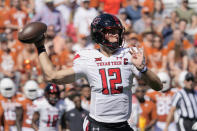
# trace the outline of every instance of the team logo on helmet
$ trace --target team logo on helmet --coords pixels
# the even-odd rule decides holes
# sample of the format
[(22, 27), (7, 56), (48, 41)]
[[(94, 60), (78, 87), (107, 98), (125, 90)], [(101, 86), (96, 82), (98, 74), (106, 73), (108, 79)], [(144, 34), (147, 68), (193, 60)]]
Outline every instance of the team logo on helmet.
[(99, 23), (101, 19), (102, 18), (97, 17), (93, 20), (92, 24), (95, 25)]

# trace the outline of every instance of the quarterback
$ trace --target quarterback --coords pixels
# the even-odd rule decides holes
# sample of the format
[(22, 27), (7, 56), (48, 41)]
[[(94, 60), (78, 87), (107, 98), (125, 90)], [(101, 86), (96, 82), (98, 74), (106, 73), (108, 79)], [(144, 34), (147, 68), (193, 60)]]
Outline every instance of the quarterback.
[(134, 75), (135, 76), (142, 79), (152, 88), (157, 91), (162, 90), (162, 84), (158, 76), (149, 70), (148, 70), (145, 64), (145, 60), (143, 50), (136, 47), (136, 49), (130, 48), (122, 48), (124, 27), (122, 25), (119, 19), (115, 16), (108, 14), (101, 14), (95, 18), (91, 24), (91, 34), (92, 40), (96, 43), (100, 44), (100, 49), (98, 50), (95, 49), (91, 50), (83, 50), (77, 53), (76, 54), (73, 67), (66, 69), (60, 70), (56, 70), (50, 60), (45, 50), (44, 44), (45, 36), (39, 41), (34, 43), (37, 48), (39, 54), (39, 58), (43, 72), (47, 81), (52, 82), (58, 84), (65, 84), (74, 82), (77, 79), (84, 77), (86, 77), (90, 85), (91, 89), (91, 99), (90, 112), (89, 116), (85, 119), (83, 129), (84, 127), (84, 131), (91, 131), (95, 130), (106, 131), (133, 131), (128, 124), (127, 121), (130, 116), (131, 110), (131, 87)]

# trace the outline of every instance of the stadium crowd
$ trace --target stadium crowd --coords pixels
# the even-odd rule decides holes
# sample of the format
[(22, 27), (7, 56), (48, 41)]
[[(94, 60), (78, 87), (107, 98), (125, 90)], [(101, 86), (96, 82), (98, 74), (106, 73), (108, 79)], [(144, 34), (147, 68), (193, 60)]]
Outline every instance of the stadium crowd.
[[(175, 111), (174, 116), (174, 121), (166, 127), (167, 115), (169, 114), (173, 97), (178, 91), (185, 87), (186, 75), (188, 79), (188, 72), (192, 73), (189, 80), (191, 80), (194, 87), (195, 93), (197, 96), (197, 11), (189, 7), (189, 0), (177, 0), (177, 6), (173, 8), (166, 8), (162, 0), (0, 0), (0, 81), (9, 78), (6, 83), (0, 82), (0, 117), (3, 121), (0, 122), (1, 130), (10, 131), (15, 131), (19, 126), (21, 121), (17, 116), (17, 112), (19, 107), (31, 109), (28, 103), (33, 106), (32, 101), (44, 95), (44, 88), (49, 84), (45, 82), (39, 63), (37, 51), (33, 44), (22, 44), (17, 38), (17, 34), (23, 26), (30, 22), (39, 21), (45, 23), (48, 27), (45, 47), (50, 58), (57, 70), (71, 67), (76, 52), (85, 49), (99, 48), (98, 44), (92, 42), (90, 35), (90, 25), (92, 21), (98, 14), (105, 13), (109, 13), (117, 16), (121, 21), (124, 27), (124, 47), (133, 47), (137, 46), (144, 49), (148, 69), (158, 74), (163, 81), (167, 89), (160, 92), (153, 91), (142, 81), (134, 79), (132, 90), (133, 91), (132, 102), (132, 114), (128, 122), (134, 130), (147, 131), (160, 131), (169, 129), (171, 131), (179, 131), (177, 125), (180, 115), (180, 111)], [(86, 79), (81, 79), (71, 84), (59, 85), (60, 97), (64, 102), (66, 115), (61, 119), (66, 123), (61, 127), (71, 131), (82, 131), (82, 120), (89, 110), (90, 100), (90, 88)], [(32, 110), (27, 116), (22, 118), (22, 122), (26, 120), (28, 124), (22, 124), (23, 127), (31, 128)], [(29, 87), (36, 87), (37, 93), (36, 98), (29, 97), (29, 93), (26, 88), (29, 82)], [(14, 88), (11, 96), (5, 93), (3, 87), (7, 85)], [(87, 111), (77, 113), (72, 110), (76, 108), (82, 108)], [(197, 116), (194, 116), (194, 120), (197, 121)], [(73, 120), (73, 114), (77, 116)], [(197, 98), (195, 102), (197, 108)], [(32, 100), (29, 103), (28, 99)], [(81, 104), (78, 104), (79, 100)]]

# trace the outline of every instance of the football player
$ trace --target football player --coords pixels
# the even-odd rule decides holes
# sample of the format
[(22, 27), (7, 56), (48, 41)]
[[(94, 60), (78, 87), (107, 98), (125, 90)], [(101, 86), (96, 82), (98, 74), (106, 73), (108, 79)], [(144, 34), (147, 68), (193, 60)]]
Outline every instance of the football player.
[[(165, 72), (160, 72), (159, 71), (158, 76), (163, 84), (163, 88), (161, 92), (157, 92), (152, 90), (148, 91), (146, 95), (150, 97), (150, 98), (156, 105), (158, 119), (157, 120), (155, 128), (155, 131), (163, 131), (164, 127), (165, 129), (165, 124), (167, 116), (169, 112), (171, 105), (172, 98), (175, 92), (175, 90), (172, 90), (171, 85), (171, 80), (169, 74)], [(171, 123), (170, 127), (170, 131), (176, 131), (176, 127), (175, 123)]]
[(91, 24), (91, 36), (95, 43), (100, 44), (100, 49), (98, 50), (94, 49), (90, 50), (83, 50), (77, 53), (76, 54), (73, 67), (65, 69), (60, 70), (56, 70), (50, 60), (46, 52), (44, 45), (44, 36), (41, 41), (35, 42), (39, 55), (40, 64), (45, 75), (46, 80), (55, 83), (60, 84), (64, 84), (71, 83), (80, 78), (85, 77), (87, 78), (91, 88), (91, 98), (90, 113), (88, 117), (84, 122), (84, 130), (90, 130), (115, 131), (119, 130), (126, 131), (132, 131), (127, 121), (130, 116), (131, 110), (131, 88), (132, 82), (134, 75), (145, 80), (153, 89), (158, 90), (162, 90), (162, 84), (159, 78), (150, 70), (148, 70), (145, 64), (145, 59), (143, 49), (135, 48), (122, 48), (124, 27), (122, 25), (120, 21), (116, 16), (108, 14), (101, 14), (95, 18)]
[(4, 131), (14, 131), (18, 130), (16, 128), (16, 113), (15, 111), (17, 106), (19, 106), (18, 102), (17, 104), (17, 99), (21, 98), (22, 96), (22, 94), (18, 93), (16, 93), (16, 87), (14, 81), (9, 78), (3, 78), (0, 82), (0, 89), (1, 93), (0, 97), (0, 101), (2, 105), (4, 114)]
[(33, 109), (33, 102), (38, 96), (38, 91), (39, 87), (36, 81), (32, 80), (28, 80), (25, 84), (23, 88), (23, 90), (25, 97), (22, 97), (17, 100), (18, 104), (19, 102), (21, 106), (18, 106), (16, 109), (16, 122), (17, 130), (20, 131), (33, 131), (35, 130), (31, 127), (33, 114), (34, 110)]
[[(60, 131), (62, 130), (61, 123), (62, 123), (61, 120), (63, 113), (64, 115), (65, 109), (65, 105), (63, 100), (60, 100), (60, 94), (58, 86), (54, 84), (48, 84), (45, 89), (45, 93), (44, 97), (38, 99), (33, 102), (34, 106), (34, 111), (32, 122), (32, 127), (33, 127), (35, 131), (56, 131), (56, 130)], [(39, 119), (39, 123), (37, 126), (37, 122)]]

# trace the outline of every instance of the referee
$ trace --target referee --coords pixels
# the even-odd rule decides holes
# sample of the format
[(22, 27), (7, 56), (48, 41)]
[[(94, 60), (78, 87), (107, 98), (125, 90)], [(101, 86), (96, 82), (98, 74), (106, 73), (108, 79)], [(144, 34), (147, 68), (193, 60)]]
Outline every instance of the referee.
[(166, 121), (166, 126), (164, 130), (164, 131), (168, 131), (168, 127), (170, 123), (173, 119), (174, 114), (175, 110), (178, 110), (180, 117), (177, 124), (177, 127), (179, 131), (197, 131), (196, 124), (197, 126), (197, 95), (195, 94), (194, 87), (194, 77), (192, 73), (188, 72), (185, 77), (184, 83), (185, 85), (185, 87), (177, 92), (174, 96), (172, 102), (171, 108)]

